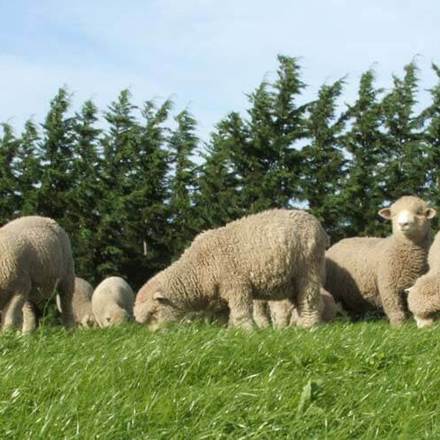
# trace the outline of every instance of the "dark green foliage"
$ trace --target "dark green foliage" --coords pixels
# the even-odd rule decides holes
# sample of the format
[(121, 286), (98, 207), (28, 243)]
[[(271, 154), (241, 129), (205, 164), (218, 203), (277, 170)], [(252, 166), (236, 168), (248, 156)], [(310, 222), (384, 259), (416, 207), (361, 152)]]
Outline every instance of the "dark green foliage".
[(340, 201), (342, 211), (340, 218), (343, 228), (341, 232), (348, 236), (357, 235), (374, 235), (382, 232), (377, 213), (384, 201), (384, 182), (386, 177), (387, 169), (384, 165), (388, 151), (385, 147), (386, 143), (386, 136), (382, 127), (384, 117), (380, 97), (382, 90), (374, 87), (375, 73), (370, 69), (361, 76), (357, 100), (346, 109), (346, 116), (349, 127), (342, 139), (347, 156), (345, 175)]
[(74, 153), (73, 145), (74, 139), (74, 118), (67, 115), (70, 105), (70, 97), (66, 88), (61, 88), (51, 103), (49, 112), (43, 125), (42, 139), (39, 148), (40, 152), (41, 180), (41, 186), (38, 193), (38, 205), (37, 210), (39, 214), (51, 217), (59, 220), (62, 224), (66, 214), (66, 209), (68, 206), (68, 193), (73, 184), (72, 175), (72, 161)]
[(402, 78), (395, 76), (391, 89), (385, 92), (375, 87), (375, 74), (370, 70), (362, 74), (357, 98), (351, 104), (342, 104), (345, 80), (323, 85), (310, 103), (301, 99), (305, 87), (297, 58), (279, 56), (277, 72), (272, 80), (266, 79), (248, 95), (248, 107), (246, 113), (231, 112), (218, 122), (203, 149), (196, 135), (197, 121), (186, 109), (172, 116), (172, 103), (168, 100), (160, 104), (148, 100), (139, 108), (133, 104), (128, 90), (123, 90), (104, 114), (104, 121), (100, 120), (98, 110), (91, 101), (85, 102), (78, 113), (70, 115), (70, 97), (66, 88), (61, 88), (50, 104), (50, 109), (41, 127), (28, 120), (20, 136), (16, 136), (10, 124), (2, 124), (0, 132), (0, 224), (22, 215), (39, 214), (53, 217), (65, 227), (71, 238), (78, 274), (95, 283), (109, 275), (122, 275), (137, 289), (151, 276), (177, 258), (198, 232), (221, 225), (247, 214), (274, 207), (300, 207), (308, 209), (322, 221), (333, 242), (343, 237), (357, 235), (385, 235), (390, 227), (378, 219), (377, 210), (404, 194), (418, 194), (440, 207), (440, 67), (432, 65), (438, 79), (431, 91), (431, 103), (421, 112), (416, 110), (418, 89), (417, 69), (414, 63), (407, 64)]
[(38, 144), (40, 139), (37, 127), (30, 119), (25, 124), (24, 130), (21, 136), (17, 153), (17, 162), (15, 167), (19, 183), (19, 197), (18, 210), (21, 215), (31, 215), (38, 212), (38, 199), (39, 189), (38, 187), (41, 182), (41, 171), (40, 154)]
[(191, 241), (197, 231), (197, 226), (195, 218), (195, 208), (192, 201), (196, 183), (196, 165), (191, 159), (198, 145), (198, 139), (195, 134), (196, 126), (196, 121), (188, 111), (184, 110), (176, 116), (177, 127), (171, 135), (169, 142), (171, 158), (174, 169), (174, 174), (170, 184), (170, 221), (169, 230), (167, 234), (172, 255), (179, 255)]
[(3, 224), (11, 220), (15, 217), (18, 204), (17, 192), (19, 189), (17, 177), (14, 173), (15, 162), (19, 146), (19, 141), (14, 134), (13, 129), (8, 123), (1, 124), (2, 134), (0, 138), (0, 224)]
[(420, 118), (415, 114), (415, 110), (418, 79), (417, 75), (417, 68), (413, 62), (404, 67), (405, 73), (403, 79), (393, 76), (394, 87), (383, 99), (385, 138), (384, 148), (385, 146), (384, 164), (386, 171), (384, 175), (385, 197), (391, 201), (404, 194), (420, 194), (424, 189), (428, 162), (423, 150), (423, 134), (420, 129)]
[(343, 182), (343, 174), (344, 158), (342, 150), (341, 135), (344, 125), (344, 116), (336, 117), (337, 100), (342, 93), (343, 81), (339, 80), (333, 84), (322, 86), (318, 95), (318, 99), (310, 104), (308, 110), (308, 116), (306, 125), (308, 142), (301, 151), (303, 156), (302, 166), (300, 175), (303, 197), (308, 203), (310, 210), (323, 224), (327, 231), (334, 240), (340, 238), (340, 229), (339, 222), (343, 206), (341, 202), (341, 194)]

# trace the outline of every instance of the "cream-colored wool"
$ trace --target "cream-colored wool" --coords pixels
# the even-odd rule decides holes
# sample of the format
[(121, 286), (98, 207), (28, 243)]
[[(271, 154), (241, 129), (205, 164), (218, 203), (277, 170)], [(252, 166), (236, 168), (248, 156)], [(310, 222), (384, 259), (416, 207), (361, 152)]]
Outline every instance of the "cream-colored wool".
[(401, 325), (406, 318), (407, 307), (404, 290), (413, 285), (416, 279), (427, 271), (427, 253), (432, 240), (430, 222), (437, 212), (416, 196), (403, 196), (388, 208), (378, 211), (383, 218), (392, 220), (392, 234), (386, 238), (358, 237), (341, 240), (330, 248), (326, 254), (326, 265), (327, 277), (325, 286), (337, 301), (354, 317), (358, 317), (370, 310), (383, 310), (392, 325)]
[(440, 311), (440, 232), (436, 234), (433, 244), (429, 251), (428, 258), (429, 272), (417, 279), (413, 287), (407, 289), (408, 295), (408, 305), (409, 309), (413, 314), (418, 327), (430, 326), (434, 321), (434, 314)]
[[(276, 328), (283, 328), (296, 325), (298, 320), (298, 314), (296, 308), (292, 302), (288, 300), (282, 300), (278, 301), (254, 301), (254, 320), (259, 327), (266, 327), (272, 325)], [(320, 306), (321, 320), (324, 322), (329, 322), (335, 319), (338, 311), (340, 310), (331, 294), (328, 291), (321, 287), (321, 301)]]
[[(72, 298), (74, 287), (74, 265), (69, 238), (64, 230), (52, 219), (37, 216), (19, 217), (0, 228), (0, 304), (3, 320), (2, 327), (6, 329), (19, 326), (22, 319), (22, 309), (26, 302), (30, 301), (25, 307), (24, 312), (30, 311), (32, 301), (37, 304), (42, 298), (49, 299), (53, 294), (58, 287), (61, 303), (63, 320), (66, 327), (70, 327), (74, 325), (72, 306)], [(29, 318), (26, 326), (22, 326), (24, 333), (33, 330), (36, 324), (35, 319)]]
[(164, 323), (181, 319), (187, 313), (205, 309), (216, 304), (226, 304), (229, 309), (229, 325), (248, 329), (253, 327), (252, 310), (253, 299), (283, 299), (289, 297), (297, 304), (299, 313), (299, 324), (306, 327), (312, 326), (320, 321), (319, 305), (320, 301), (319, 289), (321, 272), (324, 268), (324, 253), (329, 239), (317, 219), (304, 211), (296, 210), (274, 209), (245, 217), (221, 227), (199, 234), (180, 259), (148, 281), (140, 290), (136, 298), (134, 313), (137, 321), (146, 324), (153, 329)]
[[(91, 301), (93, 292), (93, 287), (89, 282), (80, 277), (76, 277), (72, 303), (74, 318), (77, 325), (81, 327), (93, 327), (96, 323), (96, 321), (92, 309), (92, 305)], [(57, 302), (58, 310), (61, 311), (60, 299), (57, 294)]]
[(92, 296), (92, 310), (97, 323), (101, 327), (105, 327), (119, 325), (133, 318), (133, 314), (134, 294), (131, 288), (125, 280), (119, 277), (110, 277), (103, 280), (95, 289)]

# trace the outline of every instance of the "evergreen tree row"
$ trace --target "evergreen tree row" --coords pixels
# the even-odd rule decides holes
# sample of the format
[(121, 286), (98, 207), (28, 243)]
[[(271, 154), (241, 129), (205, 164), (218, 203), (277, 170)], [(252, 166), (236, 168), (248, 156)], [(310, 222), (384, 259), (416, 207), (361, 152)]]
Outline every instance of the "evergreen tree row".
[(356, 102), (348, 104), (342, 102), (345, 79), (321, 86), (314, 101), (306, 102), (301, 98), (305, 87), (297, 59), (279, 55), (277, 75), (273, 81), (264, 81), (249, 95), (247, 115), (231, 112), (216, 125), (207, 143), (203, 145), (196, 136), (197, 122), (186, 109), (175, 115), (170, 100), (158, 104), (149, 100), (140, 108), (133, 104), (128, 90), (124, 90), (103, 114), (103, 119), (92, 101), (85, 102), (78, 113), (71, 114), (71, 97), (65, 88), (61, 88), (50, 104), (50, 109), (43, 123), (27, 122), (22, 133), (16, 134), (10, 124), (2, 123), (0, 134), (0, 225), (21, 215), (39, 214), (55, 218), (71, 236), (78, 274), (94, 282), (110, 274), (118, 274), (128, 278), (136, 288), (153, 274), (175, 259), (199, 231), (224, 224), (243, 215), (274, 207), (298, 207), (308, 209), (322, 221), (333, 241), (351, 235), (384, 235), (387, 227), (378, 219), (377, 209), (404, 194), (418, 194), (440, 207), (440, 67), (432, 65), (439, 82), (430, 90), (431, 99), (427, 108), (417, 112), (418, 81), (416, 64), (406, 65), (401, 77), (394, 77), (391, 90), (376, 88), (374, 72), (370, 69), (361, 76)]

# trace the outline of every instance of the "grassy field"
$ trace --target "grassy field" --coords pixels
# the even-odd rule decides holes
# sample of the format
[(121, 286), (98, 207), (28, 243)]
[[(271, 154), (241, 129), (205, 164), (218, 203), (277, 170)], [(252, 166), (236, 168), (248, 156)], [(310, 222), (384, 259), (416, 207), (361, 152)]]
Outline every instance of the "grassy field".
[(85, 330), (68, 333), (60, 328), (42, 328), (31, 336), (0, 335), (0, 439), (7, 439), (272, 439), (276, 438), (315, 439), (401, 438), (405, 439), (440, 438), (440, 327), (419, 331), (412, 323), (400, 329), (392, 329), (383, 321), (354, 324), (340, 322), (310, 331), (295, 329), (280, 331), (269, 329), (248, 334), (199, 323), (151, 334), (144, 328), (134, 325), (106, 330)]

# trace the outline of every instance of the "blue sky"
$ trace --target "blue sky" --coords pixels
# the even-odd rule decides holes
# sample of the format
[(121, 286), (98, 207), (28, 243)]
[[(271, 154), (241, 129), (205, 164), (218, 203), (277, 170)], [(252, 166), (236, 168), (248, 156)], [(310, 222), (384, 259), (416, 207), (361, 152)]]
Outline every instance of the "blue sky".
[[(187, 107), (200, 123), (199, 134), (205, 140), (216, 122), (229, 111), (246, 109), (246, 93), (252, 91), (264, 78), (272, 78), (277, 66), (276, 55), (280, 53), (300, 57), (303, 68), (303, 79), (309, 86), (304, 95), (304, 99), (312, 98), (321, 84), (348, 75), (343, 100), (349, 102), (354, 99), (360, 74), (372, 66), (376, 70), (379, 86), (390, 87), (392, 74), (401, 75), (403, 66), (415, 58), (420, 68), (421, 89), (428, 89), (435, 80), (430, 68), (431, 62), (440, 63), (440, 2), (433, 0), (301, 0), (216, 0), (158, 0), (104, 1), (0, 0), (0, 121), (7, 121), (20, 130), (25, 120), (32, 116), (39, 123), (47, 111), (49, 102), (60, 86), (67, 85), (74, 94), (74, 110), (85, 100), (91, 97), (103, 111), (122, 89), (129, 87), (137, 105), (148, 99), (173, 98), (176, 112)], [(427, 92), (421, 92), (420, 101), (427, 102)]]

